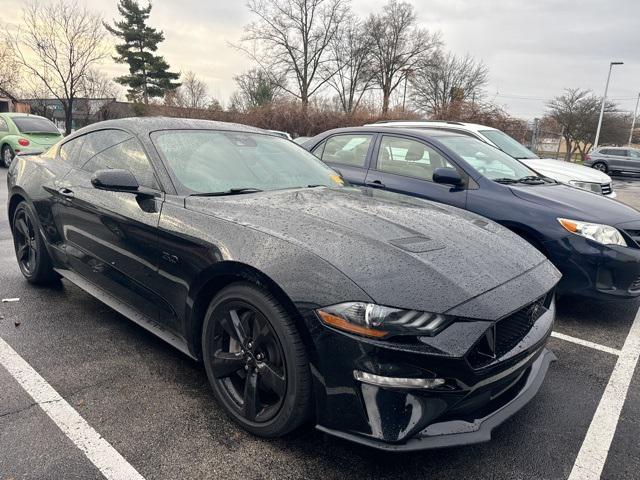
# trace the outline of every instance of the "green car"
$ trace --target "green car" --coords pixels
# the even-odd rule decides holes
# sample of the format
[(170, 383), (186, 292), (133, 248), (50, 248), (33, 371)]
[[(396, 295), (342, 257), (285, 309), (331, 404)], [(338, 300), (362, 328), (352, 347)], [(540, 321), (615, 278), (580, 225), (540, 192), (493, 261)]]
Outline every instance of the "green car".
[(19, 153), (41, 153), (49, 148), (63, 138), (63, 136), (52, 122), (46, 118), (34, 115), (21, 113), (0, 113), (0, 166), (9, 167), (15, 155)]

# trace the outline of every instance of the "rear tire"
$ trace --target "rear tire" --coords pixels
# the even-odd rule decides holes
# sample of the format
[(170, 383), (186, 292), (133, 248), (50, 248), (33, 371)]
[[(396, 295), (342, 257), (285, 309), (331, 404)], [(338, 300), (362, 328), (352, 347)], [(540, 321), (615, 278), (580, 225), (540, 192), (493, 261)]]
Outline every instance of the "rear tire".
[(292, 318), (275, 298), (268, 292), (250, 283), (242, 282), (233, 284), (223, 289), (213, 298), (205, 315), (202, 337), (203, 359), (208, 377), (216, 399), (234, 421), (253, 434), (263, 437), (277, 437), (287, 434), (304, 423), (308, 417), (311, 406), (311, 379), (308, 359), (303, 343)]
[(608, 173), (608, 169), (609, 171), (607, 164), (603, 162), (596, 162), (592, 165), (592, 169), (593, 168), (600, 171), (604, 173)]
[(32, 208), (24, 200), (17, 205), (13, 217), (12, 232), (17, 261), (22, 274), (30, 283), (42, 285), (50, 284), (58, 280), (59, 276), (53, 269), (52, 261), (46, 249), (44, 241), (37, 226), (36, 216)]
[(0, 153), (0, 163), (4, 168), (9, 168), (15, 156), (14, 152), (10, 145), (6, 144), (2, 146)]

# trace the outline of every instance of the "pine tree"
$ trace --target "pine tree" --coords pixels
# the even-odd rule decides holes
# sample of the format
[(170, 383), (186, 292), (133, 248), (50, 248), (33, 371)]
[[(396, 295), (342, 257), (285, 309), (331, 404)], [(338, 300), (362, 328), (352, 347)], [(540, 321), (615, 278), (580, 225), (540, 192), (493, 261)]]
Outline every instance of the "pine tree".
[(113, 35), (122, 39), (124, 43), (116, 45), (117, 56), (113, 59), (119, 63), (128, 63), (130, 74), (113, 79), (118, 83), (129, 87), (127, 97), (132, 101), (143, 101), (146, 105), (151, 97), (163, 97), (167, 92), (175, 90), (181, 84), (172, 81), (179, 79), (180, 74), (169, 71), (169, 65), (162, 56), (154, 55), (160, 42), (165, 41), (163, 32), (150, 27), (146, 24), (152, 7), (151, 2), (143, 9), (136, 0), (120, 0), (118, 9), (124, 21), (114, 21), (114, 26), (104, 23), (105, 28)]

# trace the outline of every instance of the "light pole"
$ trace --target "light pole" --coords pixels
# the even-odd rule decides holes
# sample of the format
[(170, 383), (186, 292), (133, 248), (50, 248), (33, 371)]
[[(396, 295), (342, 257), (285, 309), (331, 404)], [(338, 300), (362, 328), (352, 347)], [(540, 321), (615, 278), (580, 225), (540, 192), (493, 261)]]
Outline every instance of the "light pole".
[(638, 111), (638, 107), (640, 103), (640, 93), (639, 93), (633, 117), (632, 124), (629, 137), (628, 146), (631, 146), (633, 134), (635, 126), (636, 119)]
[(404, 90), (403, 97), (402, 108), (403, 114), (405, 111), (406, 100), (407, 88), (408, 76), (414, 72), (411, 69), (407, 68), (408, 69), (403, 69), (402, 71), (404, 75)]
[(623, 62), (619, 61), (614, 62), (610, 62), (610, 66), (606, 84), (604, 94), (602, 101), (601, 109), (593, 148), (594, 149), (598, 147), (599, 138), (603, 119), (604, 111), (608, 89), (612, 68), (615, 65), (623, 65)]

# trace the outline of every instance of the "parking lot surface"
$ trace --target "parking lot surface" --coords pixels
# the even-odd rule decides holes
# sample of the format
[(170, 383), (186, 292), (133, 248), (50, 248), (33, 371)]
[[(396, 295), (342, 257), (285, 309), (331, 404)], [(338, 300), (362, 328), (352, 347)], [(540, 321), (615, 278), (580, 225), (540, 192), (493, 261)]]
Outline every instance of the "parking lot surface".
[[(18, 302), (0, 303), (0, 347), (3, 342), (22, 359), (76, 411), (86, 423), (82, 428), (96, 431), (111, 446), (109, 462), (118, 456), (144, 479), (199, 478), (251, 479), (346, 478), (475, 478), (524, 479), (597, 478), (589, 468), (600, 468), (604, 479), (636, 479), (640, 476), (640, 374), (631, 370), (631, 384), (621, 390), (617, 378), (623, 377), (634, 353), (631, 336), (640, 301), (596, 302), (566, 299), (559, 303), (556, 331), (560, 336), (549, 341), (559, 360), (552, 365), (541, 391), (524, 409), (494, 431), (492, 442), (474, 446), (406, 454), (383, 453), (325, 436), (309, 427), (280, 440), (261, 440), (239, 429), (229, 420), (211, 396), (204, 368), (66, 281), (56, 288), (38, 288), (25, 283), (15, 261), (12, 241), (4, 209), (0, 221), (0, 298), (19, 298)], [(110, 472), (98, 469), (81, 448), (58, 425), (47, 406), (34, 401), (17, 376), (0, 365), (0, 479), (69, 479), (102, 478)], [(640, 179), (616, 177), (619, 199), (640, 209)], [(6, 204), (6, 170), (0, 170), (0, 204)], [(619, 412), (603, 399), (622, 399), (627, 395)]]

